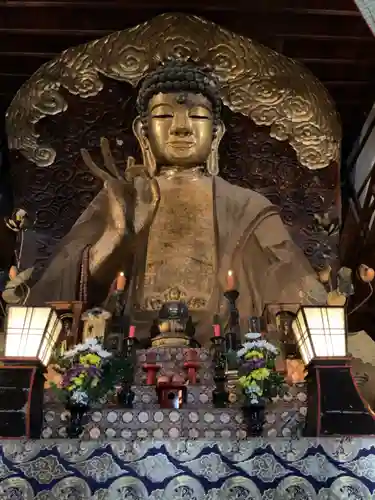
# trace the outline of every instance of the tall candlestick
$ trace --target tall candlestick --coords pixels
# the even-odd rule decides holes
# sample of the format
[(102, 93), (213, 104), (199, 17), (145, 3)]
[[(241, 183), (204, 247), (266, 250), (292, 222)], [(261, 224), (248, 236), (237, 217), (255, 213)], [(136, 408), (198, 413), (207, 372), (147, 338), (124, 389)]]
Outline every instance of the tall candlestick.
[(120, 272), (117, 277), (116, 287), (117, 291), (123, 291), (125, 288), (126, 282), (126, 278), (124, 274), (124, 272)]
[(234, 274), (232, 270), (229, 270), (227, 274), (227, 290), (233, 290), (235, 287), (235, 283)]
[(135, 336), (135, 329), (136, 327), (132, 325), (129, 328), (129, 332), (128, 337), (130, 338), (134, 338)]
[(214, 324), (213, 326), (214, 332), (214, 336), (216, 337), (220, 337), (221, 335), (220, 329), (220, 325), (218, 324)]

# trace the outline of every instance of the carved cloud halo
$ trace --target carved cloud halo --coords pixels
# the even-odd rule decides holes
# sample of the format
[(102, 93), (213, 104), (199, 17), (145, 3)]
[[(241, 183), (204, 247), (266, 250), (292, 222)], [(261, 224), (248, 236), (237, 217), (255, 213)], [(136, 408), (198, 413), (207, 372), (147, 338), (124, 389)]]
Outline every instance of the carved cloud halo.
[(35, 129), (35, 124), (43, 118), (66, 111), (67, 104), (59, 90), (63, 87), (72, 94), (85, 98), (96, 95), (104, 88), (99, 74), (113, 79), (127, 82), (134, 86), (159, 62), (171, 57), (185, 58), (210, 66), (220, 82), (223, 102), (233, 111), (249, 117), (257, 124), (270, 126), (270, 135), (281, 141), (287, 140), (294, 149), (301, 164), (310, 169), (320, 169), (339, 159), (341, 130), (337, 114), (325, 88), (308, 70), (296, 62), (248, 39), (230, 32), (213, 23), (195, 16), (180, 14), (162, 14), (152, 20), (126, 30), (117, 32), (84, 45), (68, 49), (55, 59), (41, 66), (19, 90), (7, 111), (6, 119), (9, 148), (18, 150), (29, 160), (39, 166), (47, 167), (55, 162), (56, 152), (49, 144), (44, 144)]

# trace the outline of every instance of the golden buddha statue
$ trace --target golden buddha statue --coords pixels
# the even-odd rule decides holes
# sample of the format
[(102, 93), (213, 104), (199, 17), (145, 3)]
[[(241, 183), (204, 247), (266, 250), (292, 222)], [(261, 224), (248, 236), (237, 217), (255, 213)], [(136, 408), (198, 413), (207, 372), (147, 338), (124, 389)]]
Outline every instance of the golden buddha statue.
[(83, 254), (87, 256), (89, 270), (88, 287), (88, 301), (90, 305), (99, 305), (106, 297), (111, 284), (120, 270), (128, 277), (126, 292), (128, 308), (138, 326), (138, 335), (148, 335), (151, 322), (164, 302), (177, 299), (186, 303), (196, 325), (196, 339), (204, 345), (212, 335), (212, 319), (215, 314), (225, 316), (227, 307), (224, 294), (228, 272), (232, 270), (240, 296), (237, 303), (241, 319), (261, 315), (266, 303), (325, 303), (325, 291), (303, 253), (292, 241), (279, 215), (279, 210), (259, 193), (230, 184), (219, 177), (219, 144), (226, 130), (220, 118), (222, 104), (216, 79), (210, 71), (186, 61), (170, 60), (147, 75), (141, 83), (137, 101), (139, 116), (134, 119), (133, 128), (143, 154), (143, 165), (136, 165), (132, 158), (128, 159), (125, 175), (121, 174), (112, 157), (108, 141), (103, 138), (101, 142), (104, 166), (99, 168), (85, 149), (81, 151), (84, 161), (94, 175), (104, 182), (103, 188), (61, 242), (54, 257), (38, 283), (31, 289), (30, 300), (33, 304), (76, 299)]

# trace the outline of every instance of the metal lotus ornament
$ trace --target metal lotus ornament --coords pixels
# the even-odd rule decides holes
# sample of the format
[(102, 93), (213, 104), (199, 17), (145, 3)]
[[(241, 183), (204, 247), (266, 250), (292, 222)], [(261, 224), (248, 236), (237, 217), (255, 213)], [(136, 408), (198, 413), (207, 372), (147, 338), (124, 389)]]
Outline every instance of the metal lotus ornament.
[(374, 269), (364, 264), (361, 264), (358, 268), (358, 275), (362, 281), (366, 283), (370, 283), (374, 280), (375, 274), (375, 273)]
[(22, 305), (26, 303), (29, 293), (30, 289), (28, 285), (27, 286), (27, 281), (31, 278), (34, 268), (32, 267), (21, 272), (17, 274), (15, 272), (11, 275), (15, 277), (7, 282), (5, 289), (2, 293), (2, 297), (4, 301), (8, 304), (17, 305)]
[(345, 306), (348, 297), (354, 294), (354, 288), (352, 280), (352, 270), (347, 267), (342, 267), (338, 270), (336, 278), (336, 286), (334, 289), (331, 265), (318, 272), (318, 278), (321, 283), (324, 284), (327, 290), (327, 304), (331, 306)]

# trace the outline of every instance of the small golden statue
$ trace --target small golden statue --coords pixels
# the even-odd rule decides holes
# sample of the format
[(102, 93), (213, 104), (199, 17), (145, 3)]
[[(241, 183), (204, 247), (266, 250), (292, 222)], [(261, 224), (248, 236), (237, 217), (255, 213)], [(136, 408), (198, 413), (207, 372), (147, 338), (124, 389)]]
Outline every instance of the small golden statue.
[(103, 180), (103, 188), (60, 244), (57, 252), (41, 279), (31, 290), (30, 301), (37, 304), (53, 300), (71, 300), (75, 298), (83, 252), (89, 248), (89, 271), (88, 291), (89, 305), (99, 305), (104, 300), (119, 269), (123, 269), (128, 279), (127, 298), (139, 335), (148, 336), (150, 325), (171, 289), (176, 290), (187, 306), (195, 324), (197, 341), (206, 346), (212, 334), (212, 319), (215, 314), (223, 316), (228, 313), (224, 296), (228, 269), (233, 270), (240, 294), (238, 308), (241, 320), (247, 321), (248, 316), (260, 316), (266, 303), (326, 303), (326, 293), (303, 253), (292, 241), (279, 216), (279, 210), (259, 193), (230, 184), (219, 177), (219, 144), (226, 130), (221, 118), (222, 103), (215, 74), (190, 61), (168, 60), (146, 76), (141, 83), (137, 100), (138, 116), (134, 119), (133, 129), (142, 151), (143, 165), (136, 165), (132, 158), (128, 159), (125, 175), (121, 175), (110, 151), (109, 142), (103, 138), (101, 142), (104, 166), (99, 168), (86, 150), (82, 150), (83, 159), (93, 174)]
[(187, 326), (189, 319), (189, 312), (185, 303), (174, 300), (176, 301), (167, 302), (162, 306), (159, 312), (158, 327), (158, 334), (151, 337), (151, 342), (153, 347), (157, 347), (166, 346), (170, 347), (189, 346), (191, 339), (188, 334), (187, 330)]

